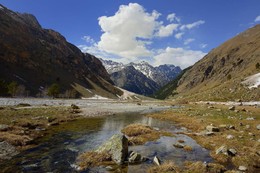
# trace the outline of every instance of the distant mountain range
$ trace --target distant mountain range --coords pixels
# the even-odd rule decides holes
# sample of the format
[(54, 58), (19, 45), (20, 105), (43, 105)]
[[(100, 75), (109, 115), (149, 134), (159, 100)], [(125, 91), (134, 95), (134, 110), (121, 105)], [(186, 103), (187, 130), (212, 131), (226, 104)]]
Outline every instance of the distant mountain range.
[(124, 93), (116, 87), (113, 86), (113, 82), (100, 61), (92, 55), (88, 54), (84, 54), (75, 46), (67, 42), (65, 38), (62, 35), (55, 31), (50, 29), (43, 29), (35, 17), (30, 14), (23, 14), (14, 12), (1, 5), (0, 6), (0, 91), (1, 89), (0, 95), (3, 96), (9, 94), (5, 91), (10, 83), (15, 82), (25, 90), (26, 90), (26, 95), (35, 96), (42, 93), (46, 88), (55, 83), (60, 86), (60, 93), (65, 93), (73, 89), (77, 91), (80, 96), (89, 97), (97, 95), (112, 98), (118, 98), (117, 96)]
[(180, 67), (172, 65), (161, 65), (157, 67), (154, 67), (148, 63), (143, 61), (139, 63), (130, 63), (125, 65), (122, 63), (115, 62), (110, 60), (106, 60), (100, 59), (103, 64), (110, 75), (111, 79), (115, 84), (116, 85), (127, 90), (140, 94), (145, 95), (151, 95), (161, 87), (165, 85), (169, 82), (171, 81), (182, 71)]
[(211, 100), (215, 101), (240, 100), (247, 101), (256, 100), (260, 101), (260, 24), (259, 24), (239, 34), (233, 38), (227, 41), (207, 54), (205, 57), (186, 70), (173, 81), (159, 90), (154, 97), (163, 99), (168, 98), (174, 98), (178, 99), (181, 98), (188, 101)]

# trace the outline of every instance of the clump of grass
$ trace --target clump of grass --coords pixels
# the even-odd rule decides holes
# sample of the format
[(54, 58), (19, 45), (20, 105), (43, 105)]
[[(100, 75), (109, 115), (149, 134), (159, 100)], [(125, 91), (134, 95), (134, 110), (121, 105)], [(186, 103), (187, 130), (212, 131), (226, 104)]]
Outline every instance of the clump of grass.
[(79, 156), (77, 159), (78, 160), (78, 164), (81, 170), (85, 170), (85, 169), (102, 165), (108, 165), (113, 163), (111, 155), (109, 153), (105, 152), (97, 153), (99, 152), (89, 151), (91, 152), (86, 152), (80, 155)]
[(186, 145), (182, 148), (186, 151), (192, 151), (194, 149), (190, 146)]
[(159, 131), (155, 130), (151, 127), (147, 125), (141, 124), (131, 124), (125, 127), (125, 128), (121, 130), (121, 132), (129, 137), (128, 139), (129, 141), (129, 145), (141, 145), (147, 142), (148, 141), (154, 141), (160, 138), (161, 135), (166, 136), (172, 136), (172, 133), (163, 131)]
[(179, 173), (180, 171), (178, 167), (172, 162), (165, 162), (165, 163), (159, 166), (154, 166), (150, 168), (149, 168), (147, 172), (150, 173)]
[(215, 163), (210, 163), (206, 164), (200, 161), (196, 162), (186, 162), (185, 169), (183, 172), (186, 173), (222, 173), (222, 172), (226, 171), (225, 167), (219, 164)]

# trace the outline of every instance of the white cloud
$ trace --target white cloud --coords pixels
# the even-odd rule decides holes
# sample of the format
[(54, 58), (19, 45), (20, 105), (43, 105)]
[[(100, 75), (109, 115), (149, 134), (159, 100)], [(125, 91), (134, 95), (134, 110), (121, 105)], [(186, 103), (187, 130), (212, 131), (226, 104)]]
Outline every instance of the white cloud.
[(96, 41), (89, 36), (83, 36), (82, 39), (88, 43), (92, 44), (96, 43), (94, 42)]
[(186, 39), (184, 42), (184, 45), (187, 45), (196, 40), (192, 38), (188, 38), (190, 39)]
[(201, 49), (202, 48), (205, 48), (209, 45), (205, 44), (200, 44)]
[(151, 13), (147, 13), (144, 8), (140, 5), (136, 3), (131, 3), (128, 5), (121, 5), (119, 9), (114, 16), (103, 16), (99, 18), (99, 24), (102, 29), (103, 33), (100, 39), (102, 39), (98, 43), (98, 47), (102, 50), (106, 51), (125, 58), (138, 57), (151, 56), (152, 52), (146, 48), (147, 42), (149, 45), (149, 39), (153, 38), (155, 31), (163, 24), (157, 21), (160, 15), (156, 10)]
[(180, 30), (191, 29), (200, 25), (204, 24), (206, 22), (202, 20), (201, 20), (194, 22), (194, 23), (182, 25), (180, 28)]
[(157, 54), (154, 58), (154, 65), (169, 64), (173, 64), (179, 66), (183, 69), (191, 65), (192, 65), (206, 55), (207, 54), (201, 51), (188, 50), (181, 48), (174, 48), (168, 47), (164, 50), (160, 50), (158, 56)]
[(177, 30), (177, 29), (179, 25), (177, 24), (170, 24), (166, 26), (161, 26), (157, 34), (158, 37), (167, 37), (172, 35), (173, 33), (173, 31)]
[(260, 15), (256, 17), (254, 21), (255, 22), (260, 22)]
[(181, 39), (184, 33), (185, 32), (181, 32), (176, 34), (175, 35), (176, 40), (177, 39)]
[(181, 21), (179, 17), (177, 17), (175, 13), (172, 13), (167, 16), (167, 20), (171, 22), (175, 21), (179, 23)]

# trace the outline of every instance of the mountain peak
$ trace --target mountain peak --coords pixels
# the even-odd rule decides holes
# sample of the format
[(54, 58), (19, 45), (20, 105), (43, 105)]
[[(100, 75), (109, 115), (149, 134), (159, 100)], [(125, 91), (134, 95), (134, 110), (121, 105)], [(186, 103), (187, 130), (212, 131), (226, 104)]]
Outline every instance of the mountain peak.
[[(101, 60), (103, 64), (109, 73), (112, 77), (112, 79), (115, 84), (119, 84), (120, 82), (120, 87), (122, 87), (125, 89), (129, 89), (128, 87), (124, 88), (122, 82), (123, 80), (129, 87), (129, 85), (133, 86), (134, 85), (129, 82), (130, 79), (121, 79), (126, 76), (130, 73), (136, 75), (135, 78), (139, 78), (139, 80), (135, 79), (131, 74), (131, 82), (135, 81), (135, 84), (139, 86), (138, 90), (132, 91), (134, 92), (139, 91), (147, 91), (148, 90), (151, 95), (151, 93), (150, 89), (153, 88), (153, 91), (166, 84), (176, 77), (182, 70), (178, 66), (176, 67), (173, 65), (169, 65), (169, 64), (156, 67), (154, 67), (147, 62), (145, 61), (141, 61), (138, 63), (131, 62), (131, 63), (124, 65), (121, 63), (119, 63), (111, 61), (107, 61)], [(143, 81), (146, 81), (146, 85), (145, 87), (145, 82)], [(144, 89), (145, 88), (146, 88), (149, 87), (149, 89)], [(142, 87), (143, 87), (143, 89), (139, 89)], [(138, 93), (141, 94), (145, 94), (143, 93)], [(139, 74), (141, 73), (142, 75)], [(119, 76), (120, 73), (120, 78)], [(141, 77), (144, 76), (146, 77)]]

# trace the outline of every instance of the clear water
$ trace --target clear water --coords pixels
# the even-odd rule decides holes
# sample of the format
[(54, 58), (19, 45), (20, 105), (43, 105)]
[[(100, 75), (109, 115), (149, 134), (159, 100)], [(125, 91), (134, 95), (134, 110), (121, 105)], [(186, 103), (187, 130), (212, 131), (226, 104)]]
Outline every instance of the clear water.
[[(76, 172), (72, 166), (79, 153), (96, 148), (114, 134), (119, 133), (121, 129), (129, 124), (136, 123), (142, 123), (164, 130), (169, 131), (173, 133), (182, 130), (172, 123), (154, 119), (138, 114), (129, 114), (125, 113), (125, 114), (100, 117), (98, 118), (87, 118), (74, 121), (51, 128), (49, 134), (47, 135), (39, 141), (40, 145), (36, 147), (23, 152), (18, 155), (11, 160), (7, 161), (0, 166), (2, 172), (47, 172), (59, 173)], [(141, 153), (142, 155), (152, 159), (154, 156), (158, 156), (162, 160), (171, 160), (181, 166), (184, 161), (192, 161), (199, 160), (208, 162), (212, 161), (208, 151), (200, 146), (191, 138), (184, 135), (179, 134), (174, 137), (162, 137), (158, 140), (153, 142), (149, 142), (141, 146), (132, 146), (128, 149)], [(85, 172), (130, 172), (138, 173), (144, 172), (152, 164), (151, 160), (138, 165), (125, 165), (116, 167), (113, 171), (109, 171), (104, 167), (99, 167), (84, 171)], [(173, 144), (177, 142), (180, 139), (184, 140), (186, 144), (192, 147), (193, 151), (189, 152), (173, 147)]]

